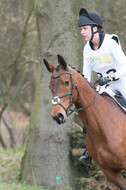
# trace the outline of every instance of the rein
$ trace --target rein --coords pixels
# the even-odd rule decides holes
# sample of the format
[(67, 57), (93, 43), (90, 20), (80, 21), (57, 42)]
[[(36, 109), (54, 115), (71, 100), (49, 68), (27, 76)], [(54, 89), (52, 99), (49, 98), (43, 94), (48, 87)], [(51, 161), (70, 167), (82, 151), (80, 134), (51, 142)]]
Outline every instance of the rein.
[[(58, 97), (59, 96), (54, 96), (56, 97), (52, 98), (52, 104), (54, 105), (58, 104), (65, 110), (67, 117), (73, 113), (74, 112), (79, 112), (84, 110), (91, 106), (95, 101), (97, 99), (98, 95), (98, 92), (95, 97), (91, 103), (85, 107), (77, 109), (76, 108), (72, 109), (70, 109), (72, 108), (68, 109), (69, 106), (73, 106), (73, 95), (74, 87), (75, 85), (78, 95), (77, 100), (79, 96), (79, 94), (78, 90), (77, 85), (74, 80), (72, 76), (71, 68), (69, 66), (68, 69), (69, 67), (69, 72), (64, 72), (57, 74), (59, 75), (51, 76), (51, 78), (55, 79), (59, 77), (64, 74), (69, 74), (71, 79), (71, 92), (68, 93)], [(69, 96), (67, 95), (71, 95), (70, 102), (66, 107), (66, 109), (62, 103), (60, 103), (60, 99), (66, 96)]]
[(76, 108), (72, 109), (70, 107), (69, 111), (70, 109), (70, 112), (67, 116), (71, 115), (74, 111), (79, 112), (84, 110), (91, 106), (95, 101), (97, 99), (98, 95), (98, 93), (97, 93), (93, 100), (90, 104), (85, 107), (77, 109)]

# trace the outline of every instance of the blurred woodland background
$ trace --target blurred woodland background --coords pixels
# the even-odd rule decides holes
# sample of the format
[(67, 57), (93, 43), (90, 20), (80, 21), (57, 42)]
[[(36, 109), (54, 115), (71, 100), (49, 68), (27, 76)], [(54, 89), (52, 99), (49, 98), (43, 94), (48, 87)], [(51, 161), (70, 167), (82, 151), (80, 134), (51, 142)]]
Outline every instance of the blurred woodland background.
[[(25, 153), (23, 161), (27, 160), (28, 163), (26, 169), (22, 166), (23, 180), (27, 179), (27, 182), (35, 185), (42, 184), (42, 176), (47, 185), (52, 184), (57, 173), (53, 172), (55, 168), (60, 168), (65, 163), (60, 160), (60, 152), (63, 139), (66, 144), (66, 148), (64, 152), (66, 151), (66, 164), (68, 161), (68, 157), (67, 152), (73, 148), (83, 148), (85, 145), (85, 137), (82, 131), (82, 124), (76, 114), (64, 125), (60, 127), (54, 124), (50, 115), (51, 111), (51, 94), (48, 88), (49, 76), (43, 65), (43, 58), (45, 58), (51, 62), (57, 64), (56, 55), (61, 54), (66, 60), (70, 64), (82, 72), (82, 52), (84, 44), (85, 43), (80, 34), (80, 30), (77, 25), (78, 15), (80, 8), (83, 7), (91, 11), (98, 11), (101, 15), (103, 19), (103, 26), (106, 33), (114, 33), (118, 35), (124, 52), (126, 53), (126, 8), (125, 6), (126, 0), (107, 0), (103, 2), (100, 0), (72, 0), (0, 0), (0, 150), (7, 149), (19, 146), (26, 146), (26, 142), (28, 138), (27, 150)], [(95, 189), (114, 189), (114, 187), (108, 187), (105, 183), (101, 185), (95, 182), (91, 182), (91, 178), (95, 175), (95, 179), (105, 181), (105, 179), (96, 165), (94, 164), (91, 169), (84, 165), (84, 166), (74, 160), (74, 164), (70, 165), (72, 174), (76, 173), (76, 176), (82, 177), (83, 171), (85, 176), (90, 178), (86, 180), (84, 178), (82, 183), (88, 184), (95, 184)], [(50, 166), (52, 161), (57, 164), (52, 165), (54, 168), (48, 170), (46, 166)], [(33, 168), (31, 168), (29, 158), (32, 158), (32, 164)], [(68, 177), (66, 174), (64, 181), (67, 181)], [(43, 139), (47, 134), (47, 140)], [(59, 143), (57, 139), (62, 139)], [(91, 189), (90, 185), (86, 189)], [(53, 143), (57, 140), (57, 144)], [(59, 153), (55, 153), (58, 149)], [(69, 159), (73, 161), (73, 157)], [(47, 176), (45, 175), (45, 171), (47, 172)], [(71, 127), (68, 131), (68, 126)], [(50, 175), (51, 172), (55, 173)], [(36, 178), (32, 175), (35, 174)], [(54, 159), (56, 154), (56, 160)], [(95, 77), (94, 75), (92, 81)]]
[[(33, 104), (37, 80), (38, 70), (38, 64), (40, 61), (40, 53), (36, 20), (36, 11), (35, 6), (39, 3), (40, 8), (43, 1), (33, 0), (22, 1), (18, 0), (1, 0), (0, 3), (0, 121), (2, 121), (0, 129), (0, 147), (6, 148), (15, 145), (16, 141), (19, 141), (18, 131), (19, 129), (19, 135), (22, 135), (20, 130), (24, 130), (23, 134), (24, 135), (28, 128), (25, 128), (24, 119), (26, 119), (26, 127), (29, 122), (29, 117), (31, 113)], [(108, 0), (101, 5), (100, 0), (90, 1), (85, 0), (83, 3), (83, 8), (86, 4), (87, 9), (99, 11), (102, 16), (103, 20), (103, 25), (105, 32), (110, 33), (115, 33), (119, 36), (123, 50), (126, 52), (126, 36), (125, 38), (126, 30), (126, 10), (124, 4), (125, 0), (118, 1), (116, 0)], [(84, 43), (81, 38), (79, 39), (80, 45), (79, 53), (80, 57), (80, 65), (78, 66), (81, 71), (82, 63), (82, 50)], [(24, 143), (25, 136), (21, 136), (21, 144), (25, 144)], [(18, 128), (16, 135), (13, 134), (15, 126)], [(79, 15), (75, 15), (77, 20), (78, 16)], [(77, 32), (80, 32), (79, 28)], [(17, 136), (17, 140), (12, 138), (16, 138)], [(10, 137), (11, 139), (10, 143), (9, 141)]]
[(37, 69), (39, 57), (38, 42), (38, 37), (36, 25), (35, 8), (34, 1), (4, 0), (6, 1), (0, 1), (0, 119), (1, 123), (0, 132), (0, 147), (3, 148), (11, 147), (19, 145), (24, 145), (25, 138), (28, 130), (27, 128), (29, 124), (29, 119), (32, 109), (36, 85), (37, 73)]

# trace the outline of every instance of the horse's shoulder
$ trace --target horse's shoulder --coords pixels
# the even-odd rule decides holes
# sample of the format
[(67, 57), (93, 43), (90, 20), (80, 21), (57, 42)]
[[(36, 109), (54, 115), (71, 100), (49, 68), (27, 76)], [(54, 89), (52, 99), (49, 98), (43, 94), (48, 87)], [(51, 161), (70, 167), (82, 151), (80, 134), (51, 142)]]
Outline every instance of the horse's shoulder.
[(122, 110), (124, 112), (113, 98), (106, 94), (104, 94), (100, 96), (105, 100), (107, 104), (106, 103), (107, 107), (109, 104), (109, 108), (112, 108), (113, 112), (114, 110), (117, 111), (115, 110), (119, 111)]
[(105, 94), (100, 94), (101, 97), (111, 104), (112, 102), (112, 104), (116, 103), (109, 95)]

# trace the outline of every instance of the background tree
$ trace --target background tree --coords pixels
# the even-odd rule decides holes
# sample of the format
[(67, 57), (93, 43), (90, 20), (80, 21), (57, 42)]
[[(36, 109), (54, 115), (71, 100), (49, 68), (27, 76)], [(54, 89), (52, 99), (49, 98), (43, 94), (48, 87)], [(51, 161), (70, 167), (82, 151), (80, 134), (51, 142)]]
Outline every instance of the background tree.
[(69, 142), (68, 129), (71, 125), (71, 116), (69, 119), (62, 127), (53, 122), (51, 116), (51, 93), (48, 88), (50, 76), (43, 63), (44, 58), (57, 65), (57, 54), (61, 54), (65, 58), (66, 62), (77, 69), (82, 66), (82, 52), (80, 51), (80, 47), (83, 43), (79, 37), (80, 35), (80, 31), (77, 26), (78, 16), (79, 9), (83, 6), (90, 4), (90, 1), (86, 2), (81, 0), (75, 1), (71, 1), (63, 0), (59, 1), (55, 0), (39, 0), (36, 12), (37, 24), (39, 40), (41, 61), (39, 68), (38, 81), (35, 101), (34, 108), (32, 113), (30, 129), (28, 137), (27, 149), (22, 163), (22, 180), (30, 183), (54, 186), (56, 185), (56, 180), (57, 176), (60, 176), (60, 182), (59, 180), (60, 187), (64, 187), (68, 186), (72, 183), (74, 178), (79, 175), (72, 164), (70, 157), (69, 146)]
[[(0, 2), (0, 49), (1, 49), (0, 54), (0, 82), (1, 80), (0, 87), (0, 124), (3, 118), (4, 123), (7, 128), (10, 135), (11, 143), (11, 147), (15, 146), (15, 142), (14, 138), (13, 129), (10, 125), (7, 120), (7, 116), (11, 109), (14, 109), (22, 111), (30, 115), (30, 106), (33, 100), (34, 94), (35, 82), (36, 72), (36, 68), (35, 64), (38, 63), (37, 58), (37, 52), (34, 50), (37, 45), (37, 35), (35, 21), (35, 17), (33, 17), (34, 5), (32, 1), (28, 1), (22, 2), (18, 0), (13, 0), (11, 1), (8, 0)], [(7, 148), (7, 146), (0, 130), (0, 142), (3, 148)], [(32, 79), (30, 77), (32, 71)]]

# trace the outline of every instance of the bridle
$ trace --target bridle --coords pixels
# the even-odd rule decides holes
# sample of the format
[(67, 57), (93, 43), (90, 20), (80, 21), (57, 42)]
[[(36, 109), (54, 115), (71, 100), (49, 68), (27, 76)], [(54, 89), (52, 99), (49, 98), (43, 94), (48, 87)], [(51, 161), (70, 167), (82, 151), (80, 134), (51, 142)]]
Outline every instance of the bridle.
[[(54, 76), (51, 76), (51, 78), (55, 79), (61, 76), (62, 75), (66, 74), (70, 75), (71, 81), (71, 90), (70, 92), (58, 97), (58, 96), (53, 97), (52, 100), (52, 104), (55, 105), (59, 104), (65, 111), (67, 116), (67, 117), (73, 113), (74, 111), (79, 112), (84, 110), (91, 106), (95, 101), (97, 99), (98, 95), (98, 92), (92, 102), (85, 107), (77, 109), (75, 108), (72, 109), (68, 107), (70, 106), (71, 108), (73, 105), (73, 98), (74, 86), (76, 87), (77, 93), (77, 98), (76, 103), (79, 97), (79, 93), (78, 90), (77, 85), (74, 80), (72, 76), (71, 68), (72, 67), (68, 66), (69, 70), (69, 72), (63, 72), (58, 74)], [(69, 95), (71, 95), (70, 101), (68, 105), (67, 104), (66, 109), (64, 106), (60, 101), (61, 98), (68, 96)]]
[[(51, 76), (51, 78), (55, 79), (61, 76), (61, 75), (66, 74), (70, 75), (71, 81), (71, 91), (70, 92), (58, 97), (58, 96), (53, 97), (52, 102), (53, 105), (59, 104), (61, 107), (62, 105), (62, 107), (65, 111), (68, 117), (69, 113), (69, 111), (68, 107), (71, 106), (73, 106), (73, 95), (74, 87), (75, 85), (78, 93), (78, 91), (77, 86), (72, 76), (71, 68), (69, 66), (68, 69), (69, 67), (69, 72), (64, 72), (57, 74), (59, 75)], [(67, 104), (66, 109), (62, 103), (60, 103), (60, 99), (69, 95), (70, 95), (71, 95), (70, 101), (68, 105)], [(78, 95), (79, 97), (79, 92)]]

